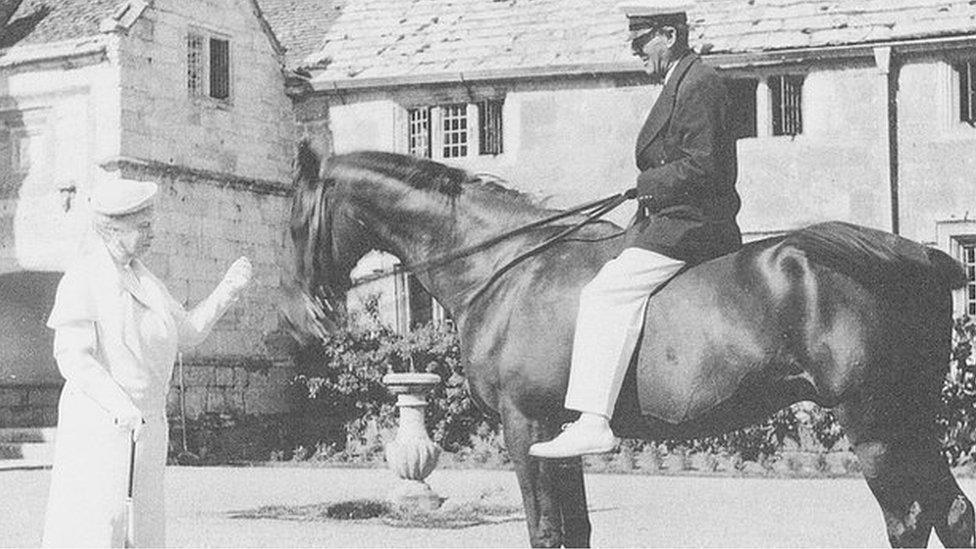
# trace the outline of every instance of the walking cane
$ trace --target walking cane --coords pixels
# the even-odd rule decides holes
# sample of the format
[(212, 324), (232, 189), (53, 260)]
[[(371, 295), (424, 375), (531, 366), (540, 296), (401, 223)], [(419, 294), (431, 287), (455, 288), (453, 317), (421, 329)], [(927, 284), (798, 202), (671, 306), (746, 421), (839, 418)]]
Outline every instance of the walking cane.
[(135, 430), (131, 430), (130, 436), (127, 495), (125, 501), (125, 536), (124, 547), (130, 548), (135, 546), (134, 539), (135, 527), (134, 529), (133, 495), (134, 477), (136, 446), (135, 435)]

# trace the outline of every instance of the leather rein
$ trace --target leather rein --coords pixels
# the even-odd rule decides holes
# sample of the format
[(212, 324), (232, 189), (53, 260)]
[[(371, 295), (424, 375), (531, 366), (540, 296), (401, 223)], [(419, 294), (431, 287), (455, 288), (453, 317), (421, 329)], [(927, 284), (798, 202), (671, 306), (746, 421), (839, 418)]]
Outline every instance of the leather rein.
[[(599, 219), (631, 198), (627, 193), (618, 193), (600, 199), (594, 200), (572, 208), (518, 227), (446, 255), (411, 264), (402, 264), (402, 268), (415, 274), (424, 271), (428, 271), (482, 251), (505, 240), (580, 213), (585, 213), (586, 217), (510, 260), (492, 274), (486, 281), (482, 283), (467, 301), (471, 304), (483, 295), (486, 290), (502, 276), (523, 261), (551, 247), (592, 222)], [(350, 219), (371, 232), (373, 232), (364, 222), (344, 212), (343, 213)], [(397, 273), (387, 273), (377, 278), (393, 276)], [(617, 237), (624, 233), (619, 233), (611, 237)]]

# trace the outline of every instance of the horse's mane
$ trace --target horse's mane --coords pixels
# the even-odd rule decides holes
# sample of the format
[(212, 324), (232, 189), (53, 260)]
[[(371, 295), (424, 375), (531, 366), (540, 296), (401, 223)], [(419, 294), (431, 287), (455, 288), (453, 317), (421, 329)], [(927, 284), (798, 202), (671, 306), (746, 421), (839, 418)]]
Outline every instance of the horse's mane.
[(484, 174), (473, 174), (463, 169), (446, 165), (429, 159), (381, 151), (360, 151), (333, 156), (328, 159), (322, 175), (322, 179), (331, 179), (336, 182), (360, 178), (364, 171), (397, 180), (416, 190), (434, 192), (453, 199), (469, 189), (474, 190), (524, 206), (543, 209), (538, 200), (526, 193), (502, 185), (502, 179)]
[(400, 181), (415, 189), (436, 192), (452, 198), (462, 193), (462, 184), (471, 180), (471, 175), (464, 170), (422, 158), (381, 151), (360, 151), (331, 157), (327, 161), (323, 178), (330, 178), (338, 182), (346, 179), (359, 178), (364, 170), (369, 172)]

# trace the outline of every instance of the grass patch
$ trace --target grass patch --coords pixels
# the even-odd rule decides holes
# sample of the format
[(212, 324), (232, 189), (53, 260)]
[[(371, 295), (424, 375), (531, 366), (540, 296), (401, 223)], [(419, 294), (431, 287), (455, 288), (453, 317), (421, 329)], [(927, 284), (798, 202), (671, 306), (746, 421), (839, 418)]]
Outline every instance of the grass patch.
[(475, 498), (468, 500), (447, 500), (441, 508), (433, 511), (424, 511), (391, 504), (384, 501), (363, 499), (295, 506), (263, 506), (257, 509), (231, 512), (228, 517), (238, 519), (251, 519), (286, 520), (311, 522), (345, 520), (362, 521), (379, 520), (393, 527), (410, 528), (457, 529), (480, 525), (524, 520), (524, 514), (520, 503), (507, 500), (501, 487), (484, 491)]

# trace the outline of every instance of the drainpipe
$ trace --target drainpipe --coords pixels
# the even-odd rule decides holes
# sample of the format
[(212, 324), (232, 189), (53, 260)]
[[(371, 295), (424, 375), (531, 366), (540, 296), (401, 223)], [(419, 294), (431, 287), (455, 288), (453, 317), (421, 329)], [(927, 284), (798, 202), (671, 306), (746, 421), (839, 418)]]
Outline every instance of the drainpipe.
[(891, 47), (875, 47), (873, 51), (876, 64), (883, 78), (883, 88), (885, 96), (885, 106), (887, 133), (886, 137), (888, 152), (888, 167), (891, 215), (891, 232), (899, 235), (899, 170), (898, 147), (898, 106), (897, 102), (898, 88), (898, 71), (893, 61)]

